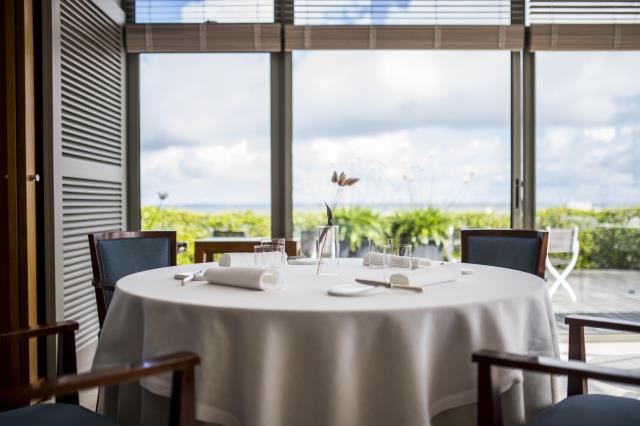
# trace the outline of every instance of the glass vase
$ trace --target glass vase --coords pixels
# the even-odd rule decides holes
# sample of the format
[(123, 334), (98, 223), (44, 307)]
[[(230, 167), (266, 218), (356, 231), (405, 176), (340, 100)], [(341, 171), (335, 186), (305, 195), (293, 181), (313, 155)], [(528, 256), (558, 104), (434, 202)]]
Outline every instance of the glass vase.
[(326, 276), (337, 275), (339, 271), (339, 226), (317, 226), (315, 232), (315, 242), (314, 253), (317, 260), (316, 265), (316, 276)]

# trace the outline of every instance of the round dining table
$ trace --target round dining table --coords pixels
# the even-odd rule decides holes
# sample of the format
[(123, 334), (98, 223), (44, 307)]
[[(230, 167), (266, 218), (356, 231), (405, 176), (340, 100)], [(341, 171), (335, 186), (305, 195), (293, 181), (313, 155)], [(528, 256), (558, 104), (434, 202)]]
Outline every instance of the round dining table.
[[(503, 268), (463, 264), (464, 273), (455, 281), (425, 287), (423, 294), (392, 288), (371, 296), (338, 297), (327, 294), (333, 285), (354, 283), (355, 278), (382, 279), (383, 270), (364, 267), (361, 259), (342, 259), (338, 276), (316, 277), (314, 265), (286, 265), (281, 288), (270, 291), (258, 291), (193, 281), (183, 286), (173, 275), (180, 272), (194, 272), (217, 264), (185, 265), (136, 273), (119, 280), (98, 341), (93, 370), (178, 351), (193, 351), (202, 358), (196, 373), (196, 417), (199, 422), (229, 426), (306, 426), (473, 425), (477, 398), (477, 369), (470, 359), (473, 352), (482, 349), (558, 357), (559, 353), (554, 317), (545, 282), (537, 276)], [(99, 409), (124, 424), (157, 424), (159, 414), (166, 415), (171, 387), (170, 374), (147, 379), (137, 384), (108, 389), (101, 393)], [(555, 397), (552, 379), (505, 369), (498, 375), (503, 391), (515, 395), (505, 407), (507, 421), (516, 424), (551, 403)]]

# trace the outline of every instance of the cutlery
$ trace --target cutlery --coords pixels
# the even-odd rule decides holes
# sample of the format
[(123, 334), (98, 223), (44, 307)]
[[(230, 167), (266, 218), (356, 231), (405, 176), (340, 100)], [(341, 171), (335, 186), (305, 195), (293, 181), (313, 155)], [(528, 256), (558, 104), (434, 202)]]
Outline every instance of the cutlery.
[(361, 284), (376, 286), (381, 286), (389, 288), (401, 289), (406, 290), (413, 291), (419, 293), (424, 293), (424, 288), (417, 286), (408, 285), (402, 284), (394, 284), (382, 281), (370, 280), (356, 278), (355, 281)]
[(181, 280), (181, 286), (184, 286), (188, 283), (195, 280), (202, 280), (202, 275), (204, 272), (204, 270), (199, 270)]

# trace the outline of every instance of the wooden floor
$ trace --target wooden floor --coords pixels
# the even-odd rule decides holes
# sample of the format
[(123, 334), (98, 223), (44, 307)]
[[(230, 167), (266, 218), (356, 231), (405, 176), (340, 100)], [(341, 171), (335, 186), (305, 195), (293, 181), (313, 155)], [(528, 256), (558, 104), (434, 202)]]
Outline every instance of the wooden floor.
[[(577, 302), (572, 302), (565, 290), (561, 286), (553, 296), (552, 301), (560, 333), (566, 333), (566, 326), (564, 326), (564, 317), (568, 314), (583, 314), (631, 320), (640, 322), (640, 270), (576, 270), (569, 275), (568, 280), (577, 295)], [(602, 334), (607, 332), (592, 330), (586, 330), (590, 333)], [(548, 284), (552, 284), (551, 278)]]

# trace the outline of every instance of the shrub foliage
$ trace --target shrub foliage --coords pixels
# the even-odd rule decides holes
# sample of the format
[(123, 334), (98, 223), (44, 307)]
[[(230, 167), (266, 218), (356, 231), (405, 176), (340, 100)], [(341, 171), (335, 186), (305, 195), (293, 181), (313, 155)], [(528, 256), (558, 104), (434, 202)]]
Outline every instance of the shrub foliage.
[[(386, 217), (370, 209), (361, 207), (348, 207), (336, 211), (335, 220), (340, 227), (340, 239), (349, 246), (350, 253), (356, 253), (361, 245), (370, 239), (391, 238), (415, 244), (447, 244), (449, 228), (453, 227), (456, 231), (463, 227), (476, 228), (509, 228), (509, 215), (495, 212), (446, 212), (433, 208), (400, 211)], [(579, 225), (580, 254), (577, 267), (584, 269), (640, 269), (640, 211), (640, 207), (591, 210), (581, 210), (561, 208), (540, 209), (537, 214), (539, 228), (567, 228)], [(171, 229), (177, 231), (179, 241), (187, 241), (188, 251), (180, 255), (178, 260), (181, 264), (193, 262), (193, 241), (211, 235), (214, 229), (237, 231), (245, 231), (248, 235), (265, 236), (270, 234), (270, 216), (249, 211), (230, 212), (211, 214), (148, 206), (144, 206), (141, 213), (143, 229)], [(298, 230), (312, 229), (326, 220), (322, 211), (294, 213), (294, 227)]]

